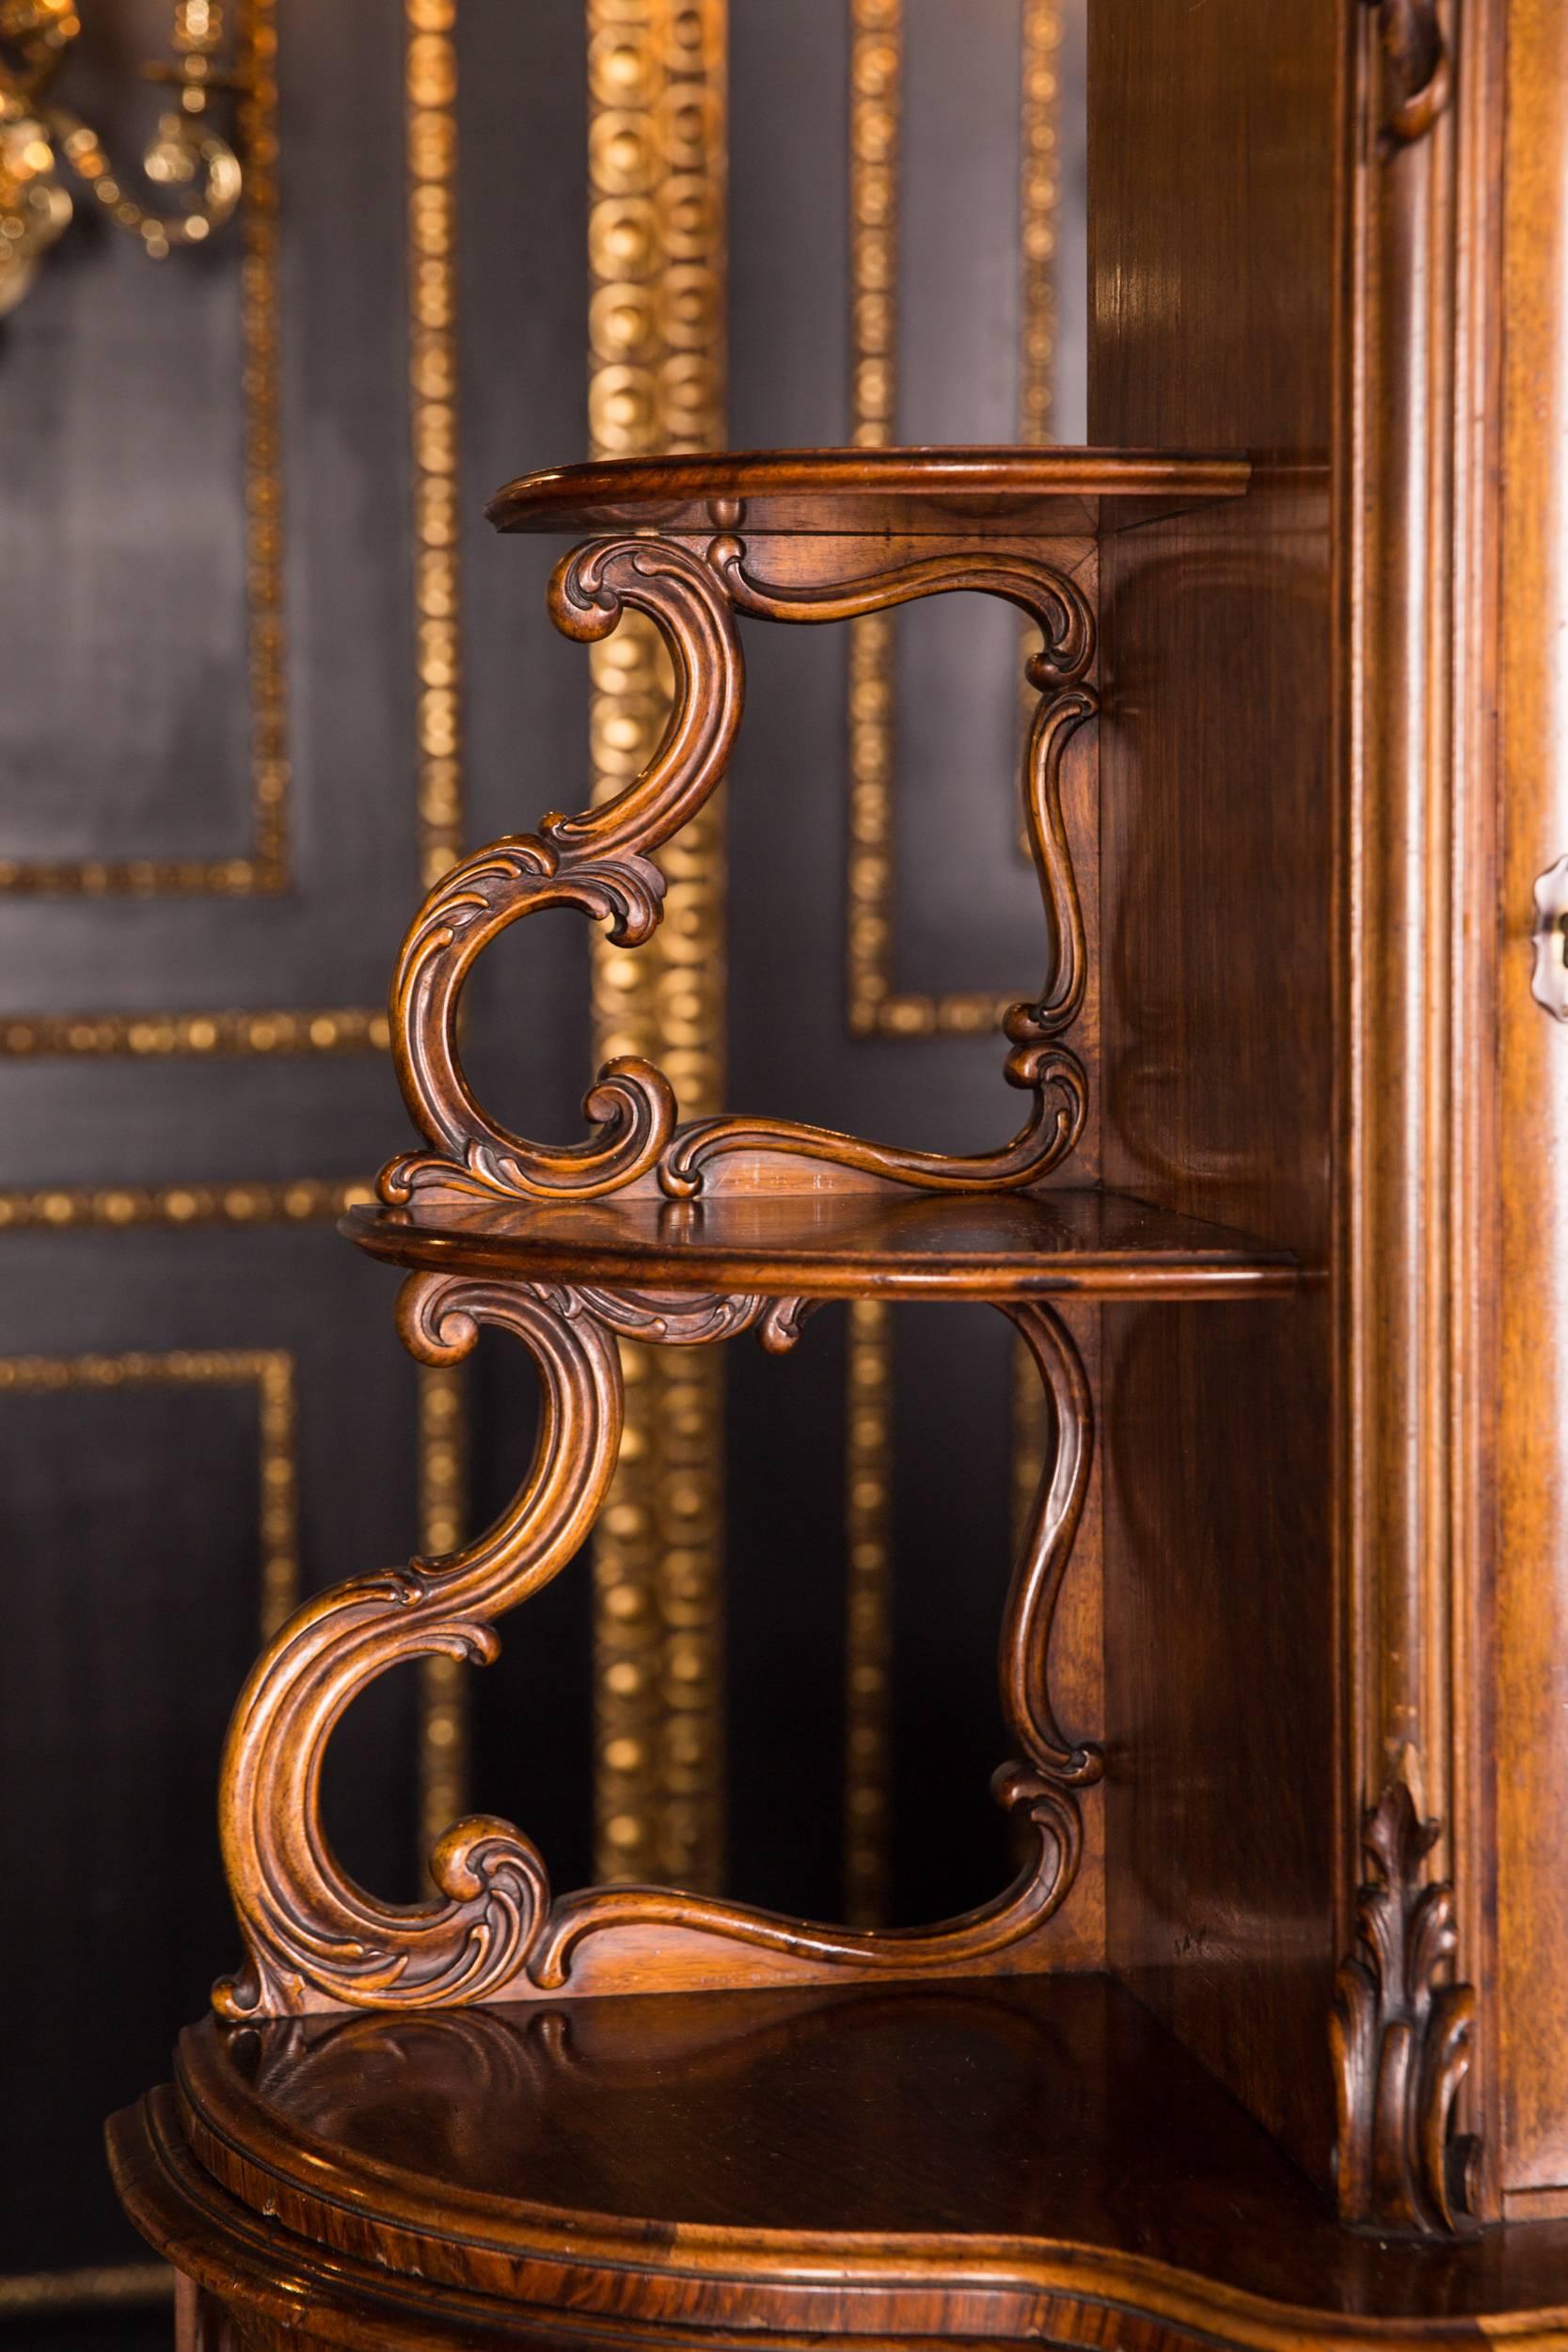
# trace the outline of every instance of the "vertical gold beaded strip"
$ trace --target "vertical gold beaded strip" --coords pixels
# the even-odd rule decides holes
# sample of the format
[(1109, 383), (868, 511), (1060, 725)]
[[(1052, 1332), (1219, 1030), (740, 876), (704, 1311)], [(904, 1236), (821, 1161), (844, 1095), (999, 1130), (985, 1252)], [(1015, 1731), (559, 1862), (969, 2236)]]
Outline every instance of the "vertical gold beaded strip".
[[(1061, 0), (1024, 0), (1022, 29), (1020, 151), (1021, 316), (1019, 438), (1025, 445), (1042, 445), (1050, 441), (1054, 422), (1057, 342), (1056, 261), (1060, 195), (1059, 141), (1060, 57), (1064, 28)], [(1021, 1538), (1044, 1464), (1049, 1415), (1037, 1370), (1022, 1339), (1013, 1343), (1013, 1517), (1015, 1544)], [(1027, 624), (1022, 635), (1020, 756), (1037, 698), (1022, 674), (1022, 660), (1034, 643)], [(1021, 814), (1018, 848), (1026, 862), (1033, 854)]]
[(456, 283), (457, 60), (455, 43), (456, 0), (406, 0), (409, 359), (414, 517), (417, 716), (417, 809), (422, 884), (431, 887), (462, 853)]
[(300, 1577), (295, 1385), (293, 1357), (282, 1350), (259, 1351), (254, 1359), (260, 1396), (261, 1527), (262, 1550), (261, 1630), (263, 1643), (270, 1641), (301, 1600)]
[[(596, 1867), (601, 1879), (665, 1878), (700, 1890), (718, 1885), (722, 1862), (722, 1360), (718, 1351), (626, 1347), (626, 1417), (620, 1468), (595, 1534)], [(594, 455), (619, 457), (712, 448), (723, 438), (726, 0), (587, 0), (590, 91), (590, 443)], [(642, 1054), (666, 1069), (687, 1118), (721, 1108), (724, 1024), (724, 884), (721, 809), (713, 802), (659, 856), (670, 886), (664, 922), (653, 940), (634, 953), (595, 943), (593, 983), (596, 1057)], [(591, 753), (594, 801), (617, 792), (655, 749), (668, 716), (670, 680), (656, 632), (634, 614), (591, 652)]]
[(852, 1301), (848, 1316), (846, 1474), (847, 1561), (846, 1670), (847, 1755), (844, 1842), (846, 1919), (859, 1929), (886, 1923), (891, 1864), (890, 1614), (890, 1492), (892, 1463), (892, 1377), (891, 1309), (880, 1301)]
[[(467, 1437), (465, 1376), (458, 1369), (426, 1369), (418, 1380), (420, 1544), (425, 1556), (438, 1556), (456, 1550), (464, 1540), (467, 1490)], [(467, 1716), (463, 1665), (456, 1660), (431, 1658), (422, 1667), (420, 1792), (421, 1851), (426, 1852), (463, 1812), (467, 1799)]]
[(1060, 191), (1059, 130), (1060, 53), (1064, 37), (1062, 0), (1024, 0), (1022, 41), (1021, 174), (1022, 340), (1019, 432), (1022, 443), (1041, 446), (1051, 439), (1054, 415), (1057, 329), (1056, 257)]
[[(892, 1343), (890, 1309), (878, 1301), (855, 1301), (848, 1315), (846, 1478), (847, 1574), (845, 1671), (847, 1708), (844, 1866), (847, 1919), (859, 1928), (886, 1921), (891, 1865), (890, 1791)], [(849, 160), (850, 389), (851, 437), (858, 447), (880, 447), (894, 440), (896, 390), (898, 184), (902, 72), (902, 0), (852, 0), (850, 24)], [(868, 1036), (885, 1028), (892, 992), (893, 931), (894, 639), (892, 614), (876, 614), (850, 623), (848, 654), (848, 817), (847, 988), (850, 1033)]]
[[(421, 882), (428, 889), (460, 857), (463, 846), (457, 283), (457, 0), (404, 0), (408, 240), (407, 244), (416, 703), (416, 808)], [(462, 1541), (466, 1475), (465, 1375), (457, 1370), (426, 1370), (418, 1375), (418, 1486), (421, 1548), (428, 1555), (455, 1549)], [(425, 1851), (463, 1812), (467, 1800), (467, 1724), (465, 1670), (455, 1660), (436, 1658), (423, 1663), (420, 1691), (420, 1801), (421, 1845)]]
[[(850, 422), (852, 441), (862, 448), (884, 447), (894, 439), (896, 389), (897, 203), (902, 72), (902, 0), (851, 0), (849, 126)], [(869, 615), (849, 624), (847, 1002), (852, 1034), (873, 1034), (889, 987), (893, 926), (892, 806), (894, 646), (892, 615)]]
[(288, 802), (290, 786), (283, 603), (283, 534), (279, 344), (278, 157), (276, 0), (245, 0), (237, 17), (240, 51), (239, 145), (244, 161), (242, 293), (248, 645), (250, 677), (253, 818), (252, 888), (283, 889), (289, 881)]

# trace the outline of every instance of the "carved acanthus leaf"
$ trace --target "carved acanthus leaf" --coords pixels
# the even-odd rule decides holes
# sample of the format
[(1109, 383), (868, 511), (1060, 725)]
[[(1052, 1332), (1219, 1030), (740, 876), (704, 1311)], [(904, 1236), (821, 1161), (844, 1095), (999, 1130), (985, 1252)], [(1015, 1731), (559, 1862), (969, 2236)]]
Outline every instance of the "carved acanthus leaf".
[(1403, 1778), (1391, 1781), (1363, 1822), (1363, 1848), (1376, 1873), (1357, 1896), (1358, 1949), (1338, 1972), (1330, 2026), (1338, 2116), (1337, 2179), (1341, 2219), (1386, 2234), (1456, 2234), (1468, 2227), (1468, 2179), (1476, 2143), (1450, 2134), (1455, 2096), (1469, 2063), (1476, 1999), (1472, 1986), (1451, 1979), (1457, 1943), (1451, 1885), (1425, 1883), (1422, 1865), (1439, 1835), (1437, 1823), (1421, 1821)]

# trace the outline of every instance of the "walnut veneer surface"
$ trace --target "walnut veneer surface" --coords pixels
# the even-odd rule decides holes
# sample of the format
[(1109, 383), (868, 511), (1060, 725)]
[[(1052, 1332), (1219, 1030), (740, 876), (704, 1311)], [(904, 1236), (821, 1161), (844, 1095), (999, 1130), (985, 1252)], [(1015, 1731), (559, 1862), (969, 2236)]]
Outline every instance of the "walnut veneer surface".
[(1568, 2224), (1432, 2250), (1346, 2234), (1303, 2173), (1143, 2006), (1108, 1978), (1069, 1976), (919, 1987), (635, 1998), (405, 2018), (282, 2020), (255, 2029), (193, 2028), (181, 2042), (176, 2092), (117, 2121), (112, 2137), (121, 2190), (144, 2226), (172, 2233), (198, 2277), (251, 2290), (256, 2344), (451, 2345), (508, 2341), (599, 2342), (1008, 2341), (1187, 2352), (1211, 2344), (1288, 2347), (1487, 2343), (1520, 2300), (1550, 2310), (1568, 2293)]

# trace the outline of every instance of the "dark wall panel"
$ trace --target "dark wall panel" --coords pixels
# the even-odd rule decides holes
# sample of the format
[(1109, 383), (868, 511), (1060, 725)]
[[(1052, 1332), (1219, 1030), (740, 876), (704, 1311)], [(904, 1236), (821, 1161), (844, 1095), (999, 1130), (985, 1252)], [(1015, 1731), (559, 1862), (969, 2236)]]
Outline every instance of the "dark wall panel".
[[(56, 1390), (0, 1395), (0, 1521), (24, 1611), (10, 1667), (0, 1849), (24, 1919), (51, 1921), (48, 1946), (9, 1938), (8, 1992), (35, 2023), (35, 2169), (7, 2206), (0, 2270), (38, 2271), (137, 2260), (100, 2169), (101, 2115), (163, 2072), (169, 2041), (236, 1952), (214, 1856), (214, 1784), (223, 1721), (255, 1645), (259, 1591), (257, 1395), (245, 1382), (90, 1384), (70, 1370), (84, 1357), (272, 1348), (293, 1359), (302, 1589), (400, 1562), (418, 1543), (417, 1379), (392, 1331), (393, 1281), (275, 1187), (364, 1181), (405, 1129), (384, 1052), (39, 1053), (6, 1041), (20, 1017), (376, 1007), (419, 887), (404, 10), (379, 0), (278, 0), (278, 376), (290, 877), (277, 893), (0, 894), (0, 1359), (41, 1355), (67, 1368)], [(233, 232), (155, 269), (104, 221), (80, 221), (0, 333), (0, 428), (20, 462), (1, 481), (0, 859), (225, 859), (246, 851), (252, 820), (242, 256)], [(548, 628), (543, 597), (557, 547), (491, 534), (481, 504), (511, 474), (582, 453), (588, 358), (585, 42), (581, 0), (463, 0), (458, 31), (456, 316), (465, 830), (474, 844), (581, 802), (587, 782), (588, 660)], [(1017, 1122), (995, 1040), (849, 1041), (844, 1005), (845, 642), (840, 630), (749, 631), (753, 696), (730, 794), (731, 1099), (923, 1142), (989, 1143)], [(846, 1334), (835, 1310), (782, 1362), (743, 1341), (728, 1353), (728, 1881), (744, 1897), (832, 1914), (844, 1906)], [(1008, 1534), (1009, 1350), (1001, 1321), (929, 1315), (895, 1329), (895, 1901), (910, 1919), (990, 1890), (1006, 1865), (985, 1779), (999, 1752), (990, 1666)], [(840, 442), (848, 431), (847, 11), (804, 0), (733, 9), (729, 430), (734, 444)], [(1018, 0), (910, 0), (906, 53), (900, 431), (1010, 439), (1018, 404)], [(1012, 618), (961, 599), (911, 618), (899, 633), (898, 978), (911, 988), (1028, 990), (1040, 963), (1037, 905), (1015, 839), (1019, 644)], [(592, 1564), (584, 1557), (503, 1630), (500, 1661), (469, 1677), (471, 1792), (535, 1836), (561, 1884), (590, 1875), (593, 1823)], [(482, 1090), (531, 1133), (576, 1136), (590, 1066), (586, 925), (562, 916), (502, 943), (472, 989), (466, 1050)], [(326, 1796), (331, 1831), (351, 1868), (391, 1897), (416, 1893), (420, 1694), (409, 1671), (357, 1703), (334, 1741)], [(135, 70), (167, 42), (166, 0), (103, 0), (60, 93), (134, 156), (157, 105)], [(487, 1335), (467, 1377), (471, 1523), (494, 1515), (527, 1466), (536, 1414), (532, 1369), (515, 1344)], [(17, 2325), (16, 2340), (88, 2352), (148, 2335), (133, 2312)], [(932, 1820), (953, 1842), (952, 1868), (933, 1867)]]

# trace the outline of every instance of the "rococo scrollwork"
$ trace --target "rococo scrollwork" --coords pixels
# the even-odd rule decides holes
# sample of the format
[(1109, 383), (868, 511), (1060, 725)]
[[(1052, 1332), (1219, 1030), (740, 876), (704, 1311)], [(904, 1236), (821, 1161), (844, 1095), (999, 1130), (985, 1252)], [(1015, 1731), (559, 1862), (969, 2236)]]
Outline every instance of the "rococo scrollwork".
[[(1085, 679), (1094, 660), (1095, 632), (1090, 605), (1070, 577), (1025, 554), (998, 549), (896, 563), (852, 581), (782, 589), (756, 577), (741, 537), (722, 530), (705, 546), (636, 537), (590, 542), (557, 567), (549, 609), (562, 633), (588, 644), (610, 634), (628, 609), (646, 614), (663, 636), (676, 686), (664, 741), (641, 773), (611, 802), (577, 816), (547, 815), (536, 833), (499, 840), (451, 870), (424, 901), (401, 954), (391, 995), (394, 1048), (405, 1101), (430, 1150), (394, 1161), (380, 1180), (385, 1200), (592, 1199), (641, 1183), (677, 1200), (696, 1196), (723, 1159), (743, 1153), (821, 1164), (929, 1190), (1022, 1188), (1050, 1172), (1076, 1145), (1087, 1109), (1085, 1067), (1064, 1040), (1082, 1009), (1085, 981), (1084, 927), (1061, 804), (1060, 771), (1068, 742), (1097, 707)], [(474, 1099), (457, 1046), (459, 1002), (467, 977), (485, 946), (519, 918), (548, 906), (572, 906), (631, 947), (647, 940), (662, 917), (664, 882), (652, 854), (701, 809), (723, 774), (741, 713), (744, 668), (735, 614), (794, 622), (845, 620), (932, 595), (969, 590), (1017, 604), (1041, 629), (1027, 675), (1041, 695), (1026, 745), (1022, 796), (1051, 945), (1051, 971), (1039, 997), (1006, 1015), (1006, 1081), (1033, 1098), (1026, 1121), (1005, 1147), (968, 1157), (901, 1149), (797, 1122), (733, 1115), (680, 1123), (673, 1090), (659, 1069), (636, 1057), (607, 1063), (584, 1101), (591, 1134), (576, 1145), (544, 1146), (499, 1127)]]
[(546, 1585), (579, 1551), (602, 1501), (615, 1460), (623, 1415), (619, 1336), (684, 1346), (721, 1341), (752, 1327), (774, 1353), (793, 1345), (808, 1309), (799, 1298), (677, 1296), (536, 1285), (441, 1273), (412, 1276), (399, 1305), (404, 1343), (426, 1363), (452, 1363), (472, 1346), (482, 1323), (508, 1330), (527, 1346), (542, 1377), (543, 1409), (533, 1465), (513, 1502), (488, 1534), (458, 1554), (342, 1583), (301, 1609), (261, 1658), (236, 1707), (226, 1753), (220, 1807), (225, 1860), (246, 1946), (246, 1965), (214, 1990), (218, 2012), (231, 2020), (343, 2006), (429, 2009), (568, 1988), (582, 1947), (661, 1931), (664, 1950), (711, 1965), (738, 1946), (774, 1955), (777, 1969), (874, 1975), (969, 1965), (1019, 1942), (1057, 1910), (1075, 1880), (1083, 1843), (1076, 1792), (1101, 1775), (1101, 1753), (1064, 1737), (1049, 1703), (1048, 1659), (1052, 1616), (1086, 1495), (1092, 1440), (1088, 1384), (1069, 1333), (1050, 1308), (1029, 1301), (1007, 1306), (1042, 1375), (1057, 1435), (1016, 1566), (1002, 1637), (999, 1689), (1019, 1757), (995, 1775), (995, 1795), (1031, 1832), (1031, 1856), (1012, 1886), (984, 1908), (936, 1928), (879, 1933), (809, 1923), (657, 1887), (593, 1888), (552, 1901), (545, 1865), (533, 1845), (508, 1822), (479, 1815), (455, 1823), (430, 1857), (437, 1899), (416, 1906), (386, 1904), (353, 1883), (332, 1853), (320, 1822), (323, 1763), (333, 1728), (357, 1695), (394, 1664), (429, 1654), (484, 1663), (497, 1654), (496, 1618)]

